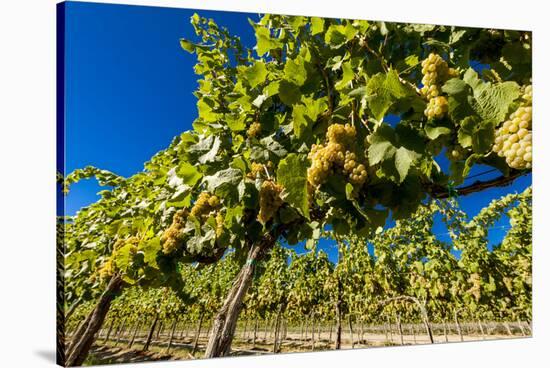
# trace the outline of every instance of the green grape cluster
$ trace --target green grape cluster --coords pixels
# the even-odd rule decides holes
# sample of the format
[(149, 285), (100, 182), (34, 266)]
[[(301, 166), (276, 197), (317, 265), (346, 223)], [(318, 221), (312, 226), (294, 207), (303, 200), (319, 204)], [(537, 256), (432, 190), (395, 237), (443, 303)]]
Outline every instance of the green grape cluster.
[(446, 97), (442, 96), (438, 96), (430, 99), (427, 107), (424, 112), (428, 119), (438, 119), (443, 118), (446, 114), (448, 110), (448, 102)]
[(422, 82), (424, 86), (420, 91), (423, 96), (429, 100), (428, 105), (424, 112), (429, 119), (439, 119), (445, 116), (448, 110), (448, 102), (446, 97), (441, 96), (441, 87), (448, 79), (459, 76), (455, 68), (449, 68), (447, 62), (437, 54), (431, 53), (422, 63), (422, 71), (423, 77)]
[(261, 223), (265, 224), (272, 218), (279, 208), (282, 205), (283, 201), (280, 195), (283, 190), (282, 186), (270, 180), (267, 180), (262, 183), (260, 191), (260, 210), (258, 215), (258, 219)]
[(250, 138), (254, 138), (259, 136), (261, 132), (261, 125), (259, 122), (255, 122), (251, 124), (247, 131), (247, 134)]
[(308, 157), (312, 161), (312, 165), (308, 170), (308, 181), (313, 187), (317, 187), (326, 181), (330, 175), (341, 174), (347, 177), (352, 184), (358, 187), (364, 184), (367, 178), (367, 174), (366, 167), (361, 158), (356, 151), (356, 144), (355, 140), (357, 133), (355, 127), (349, 124), (333, 124), (328, 127), (327, 138), (328, 142), (324, 145), (313, 145)]
[(211, 195), (207, 192), (201, 192), (197, 200), (191, 210), (191, 215), (197, 217), (201, 217), (210, 213), (218, 208), (220, 204), (220, 200), (216, 195)]
[(181, 209), (176, 212), (172, 220), (172, 223), (169, 228), (165, 231), (161, 237), (162, 250), (164, 254), (170, 254), (177, 250), (183, 243), (183, 235), (182, 231), (185, 225), (189, 212), (187, 209)]
[(532, 95), (531, 86), (526, 86), (523, 98), (526, 102), (510, 115), (508, 120), (503, 123), (503, 124), (496, 132), (495, 142), (492, 150), (501, 157), (505, 157), (508, 165), (513, 168), (518, 169), (528, 169), (532, 167), (532, 106), (530, 106), (528, 101), (532, 101)]

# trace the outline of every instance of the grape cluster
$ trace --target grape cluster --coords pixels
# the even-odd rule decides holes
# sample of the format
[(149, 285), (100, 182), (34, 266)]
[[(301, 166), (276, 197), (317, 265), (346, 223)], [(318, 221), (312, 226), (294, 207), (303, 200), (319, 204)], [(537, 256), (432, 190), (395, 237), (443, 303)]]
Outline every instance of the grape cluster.
[(218, 211), (217, 215), (216, 216), (216, 237), (219, 238), (223, 235), (224, 229), (224, 217), (222, 211)]
[(197, 200), (191, 210), (191, 215), (192, 215), (198, 218), (208, 214), (218, 208), (220, 204), (220, 200), (216, 195), (211, 195), (207, 192), (201, 192)]
[(526, 86), (523, 97), (525, 102), (515, 111), (510, 115), (508, 120), (504, 122), (502, 126), (496, 131), (496, 136), (493, 151), (497, 153), (500, 157), (505, 157), (508, 165), (513, 168), (518, 169), (528, 169), (532, 167), (532, 106), (529, 105), (532, 100), (532, 95), (531, 86)]
[(449, 68), (447, 62), (440, 56), (432, 52), (422, 63), (422, 71), (423, 77), (422, 82), (424, 86), (420, 91), (423, 96), (429, 100), (428, 105), (424, 112), (429, 119), (439, 119), (444, 117), (448, 110), (448, 103), (447, 98), (441, 95), (441, 86), (449, 79), (458, 76), (458, 72), (453, 68)]
[(247, 135), (251, 138), (254, 138), (259, 136), (261, 132), (261, 126), (259, 122), (255, 122), (251, 124), (247, 131)]
[(164, 254), (171, 254), (180, 247), (183, 243), (183, 235), (182, 231), (185, 225), (189, 212), (187, 209), (181, 209), (176, 212), (172, 220), (172, 223), (169, 228), (165, 231), (161, 237), (161, 241), (162, 249)]
[(448, 102), (446, 97), (442, 96), (438, 96), (430, 99), (427, 107), (424, 112), (426, 116), (430, 119), (439, 119), (444, 117), (448, 110)]
[(472, 295), (473, 295), (477, 302), (478, 301), (479, 301), (481, 297), (481, 280), (482, 282), (480, 275), (477, 273), (472, 273), (469, 278), (469, 280), (472, 285), (472, 287), (467, 291)]
[(114, 274), (116, 267), (114, 260), (116, 257), (118, 252), (126, 245), (130, 245), (129, 252), (131, 255), (135, 255), (137, 253), (139, 241), (139, 238), (133, 236), (126, 239), (118, 239), (115, 243), (113, 247), (113, 251), (111, 255), (102, 265), (98, 271), (99, 276), (100, 280), (106, 280)]
[(423, 76), (422, 83), (427, 90), (432, 86), (442, 85), (444, 83), (449, 79), (459, 76), (457, 70), (453, 68), (449, 68), (447, 62), (439, 55), (434, 53), (430, 53), (430, 55), (421, 63)]
[(251, 165), (251, 171), (247, 173), (247, 177), (251, 179), (256, 179), (257, 176), (262, 177), (262, 178), (266, 176), (266, 169), (270, 171), (273, 167), (273, 163), (270, 161), (268, 161), (267, 164), (258, 163), (254, 162)]
[(328, 142), (324, 145), (313, 145), (308, 157), (312, 161), (312, 165), (308, 170), (308, 181), (313, 187), (317, 187), (326, 181), (329, 176), (339, 173), (349, 178), (349, 182), (358, 187), (364, 184), (367, 178), (367, 174), (366, 167), (362, 159), (356, 151), (355, 146), (356, 130), (354, 126), (349, 124), (331, 124), (328, 129), (327, 136)]
[(531, 106), (532, 104), (532, 85), (528, 85), (524, 87), (522, 91), (522, 98), (525, 102), (525, 104)]
[(101, 267), (98, 272), (100, 280), (105, 280), (111, 277), (114, 273), (114, 268), (113, 263), (111, 258), (110, 258), (106, 261), (105, 261)]
[(283, 191), (283, 187), (269, 180), (267, 180), (262, 183), (260, 191), (260, 210), (258, 216), (259, 221), (264, 224), (272, 218), (283, 202), (280, 196), (281, 192)]

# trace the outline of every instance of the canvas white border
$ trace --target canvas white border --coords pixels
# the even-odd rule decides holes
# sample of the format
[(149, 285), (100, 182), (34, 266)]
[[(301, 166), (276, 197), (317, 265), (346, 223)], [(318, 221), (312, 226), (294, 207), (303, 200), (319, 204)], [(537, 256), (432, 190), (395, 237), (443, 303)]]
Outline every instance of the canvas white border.
[[(55, 0), (18, 0), (0, 3), (0, 28), (2, 50), (0, 60), (0, 119), (1, 205), (0, 270), (1, 274), (0, 333), (0, 367), (36, 367), (53, 366), (55, 354), (55, 231), (54, 227), (55, 195), (54, 185), (55, 161)], [(148, 0), (102, 1), (98, 2), (205, 9), (336, 17), (530, 30), (534, 32), (534, 175), (534, 338), (426, 346), (384, 348), (334, 352), (291, 354), (164, 363), (128, 364), (123, 367), (307, 367), (337, 367), (341, 365), (365, 366), (448, 367), (499, 367), (545, 366), (549, 339), (549, 315), (550, 305), (548, 291), (550, 247), (545, 241), (550, 234), (545, 211), (550, 200), (545, 184), (549, 182), (548, 149), (550, 105), (548, 62), (550, 58), (547, 10), (543, 1), (461, 1), (456, 3), (440, 1), (378, 1), (374, 2), (343, 0), (332, 1), (280, 0), (274, 1), (230, 0)]]

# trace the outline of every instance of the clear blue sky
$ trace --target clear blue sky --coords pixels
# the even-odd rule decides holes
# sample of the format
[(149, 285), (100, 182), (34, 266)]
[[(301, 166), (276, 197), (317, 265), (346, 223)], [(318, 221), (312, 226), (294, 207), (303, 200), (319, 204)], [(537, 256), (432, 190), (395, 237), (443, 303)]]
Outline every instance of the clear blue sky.
[[(66, 8), (66, 158), (65, 163), (66, 173), (89, 164), (125, 176), (130, 176), (142, 170), (145, 162), (158, 151), (167, 147), (173, 137), (188, 129), (197, 115), (195, 98), (192, 94), (198, 84), (194, 72), (195, 56), (182, 50), (179, 45), (179, 38), (195, 38), (189, 19), (195, 11), (182, 9), (68, 2)], [(219, 25), (228, 27), (231, 33), (239, 35), (244, 44), (251, 47), (255, 44), (255, 36), (246, 18), (258, 19), (258, 15), (232, 12), (202, 11), (198, 14), (214, 19)], [(521, 191), (531, 184), (531, 175), (517, 180), (512, 186), (492, 189), (460, 198), (461, 205), (468, 214), (473, 215), (495, 198), (511, 192)], [(72, 186), (66, 201), (66, 215), (72, 215), (82, 207), (94, 202), (99, 198), (96, 193), (101, 189), (94, 180), (87, 180)], [(505, 232), (497, 227), (509, 225), (507, 219), (503, 219), (490, 233), (491, 243), (497, 243)], [(319, 247), (327, 250), (331, 259), (335, 259), (335, 252), (328, 241), (322, 241)], [(485, 171), (487, 167), (474, 167), (472, 175)], [(436, 234), (446, 232), (441, 223), (435, 227)], [(488, 179), (499, 174), (492, 173), (475, 179)], [(440, 162), (446, 168), (447, 162), (443, 157)], [(444, 234), (441, 239), (449, 239)]]

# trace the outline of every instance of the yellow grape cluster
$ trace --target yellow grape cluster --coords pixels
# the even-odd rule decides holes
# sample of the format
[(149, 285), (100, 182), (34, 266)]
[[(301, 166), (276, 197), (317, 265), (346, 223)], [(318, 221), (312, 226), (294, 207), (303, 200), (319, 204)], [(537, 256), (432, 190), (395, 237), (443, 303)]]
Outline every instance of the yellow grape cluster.
[(183, 241), (183, 236), (182, 231), (185, 225), (189, 212), (187, 209), (181, 209), (176, 212), (172, 220), (172, 223), (169, 228), (165, 231), (161, 237), (161, 241), (162, 249), (164, 254), (170, 254), (179, 248)]
[(259, 221), (264, 224), (272, 218), (283, 202), (282, 198), (280, 196), (283, 190), (282, 186), (277, 184), (270, 180), (267, 180), (262, 183), (260, 191), (260, 210), (258, 216)]
[(104, 262), (98, 272), (100, 280), (105, 280), (111, 277), (114, 273), (114, 268), (113, 263), (111, 258), (110, 258), (105, 262)]
[(523, 91), (522, 98), (525, 102), (525, 104), (531, 106), (532, 104), (532, 85), (528, 85), (523, 88)]
[(273, 163), (270, 161), (268, 161), (267, 164), (258, 163), (254, 162), (251, 165), (251, 170), (248, 174), (247, 172), (247, 177), (251, 179), (255, 179), (257, 176), (264, 177), (266, 176), (266, 169), (270, 171), (273, 167)]
[(193, 206), (191, 210), (191, 215), (197, 217), (201, 217), (210, 213), (211, 212), (216, 210), (220, 205), (220, 199), (215, 195), (211, 195), (207, 192), (201, 192), (197, 200)]
[(217, 238), (221, 237), (224, 231), (224, 217), (222, 211), (219, 211), (216, 216), (216, 236)]
[(441, 95), (441, 86), (449, 79), (458, 76), (458, 72), (453, 68), (449, 68), (447, 62), (437, 54), (431, 53), (426, 59), (422, 61), (422, 71), (423, 77), (422, 82), (424, 86), (421, 90), (420, 93), (430, 101), (424, 112), (426, 116), (430, 119), (436, 118), (437, 119), (444, 117), (448, 110), (448, 105), (447, 98)]
[(123, 247), (130, 244), (130, 254), (136, 254), (138, 249), (139, 238), (133, 236), (126, 239), (120, 239), (116, 241), (113, 247), (113, 252), (109, 258), (105, 261), (98, 271), (99, 276), (100, 280), (105, 280), (113, 275), (115, 271), (115, 265), (113, 261), (116, 257), (118, 251)]
[(358, 155), (355, 148), (356, 144), (355, 139), (357, 134), (355, 127), (349, 124), (333, 124), (328, 127), (327, 138), (328, 142), (324, 145), (313, 145), (308, 157), (312, 161), (312, 165), (308, 170), (308, 181), (314, 188), (324, 183), (329, 176), (338, 173), (348, 177), (350, 183), (356, 186), (362, 186), (367, 178), (366, 166)]
[(478, 301), (479, 301), (481, 297), (481, 280), (482, 282), (480, 275), (477, 273), (472, 273), (469, 278), (469, 280), (472, 285), (472, 287), (467, 291), (472, 295), (473, 295), (477, 302)]
[(251, 124), (247, 131), (247, 135), (252, 138), (254, 137), (258, 137), (260, 135), (261, 131), (261, 126), (259, 122), (255, 122)]
[(448, 79), (453, 78), (458, 76), (457, 70), (453, 68), (449, 68), (447, 62), (439, 55), (434, 53), (430, 53), (428, 57), (421, 62), (423, 76), (422, 83), (426, 89), (425, 91), (429, 90), (431, 86), (439, 86), (446, 82)]
[(507, 163), (511, 168), (520, 169), (528, 169), (532, 167), (532, 106), (530, 106), (532, 99), (532, 95), (531, 86), (526, 86), (523, 98), (525, 102), (515, 111), (510, 116), (496, 132), (495, 142), (492, 150), (501, 157), (505, 157)]
[(446, 114), (448, 110), (448, 102), (446, 97), (442, 96), (438, 96), (436, 97), (430, 98), (428, 105), (424, 112), (426, 116), (430, 119), (438, 119), (443, 118)]

